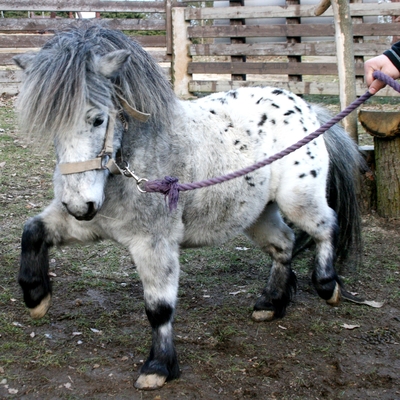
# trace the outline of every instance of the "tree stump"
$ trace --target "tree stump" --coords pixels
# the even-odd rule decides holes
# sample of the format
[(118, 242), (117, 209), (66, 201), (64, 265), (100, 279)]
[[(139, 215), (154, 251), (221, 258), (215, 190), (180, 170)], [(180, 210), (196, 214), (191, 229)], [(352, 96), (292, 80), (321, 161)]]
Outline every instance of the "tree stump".
[(400, 112), (368, 111), (362, 109), (359, 113), (359, 119), (361, 124), (367, 132), (374, 137), (375, 173), (377, 196), (377, 211), (380, 216), (388, 218), (400, 218)]

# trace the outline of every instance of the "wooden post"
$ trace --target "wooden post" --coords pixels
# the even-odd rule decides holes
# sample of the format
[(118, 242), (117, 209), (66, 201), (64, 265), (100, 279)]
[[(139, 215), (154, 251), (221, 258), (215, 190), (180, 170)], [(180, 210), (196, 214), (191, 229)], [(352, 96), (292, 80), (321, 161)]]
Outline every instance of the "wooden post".
[[(289, 24), (300, 24), (302, 20), (298, 17), (289, 17), (291, 18), (286, 18), (286, 23)], [(291, 63), (301, 63), (302, 59), (301, 56), (288, 56), (288, 62)], [(301, 37), (287, 37), (287, 43), (293, 44), (296, 43), (301, 43)], [(288, 78), (289, 81), (294, 81), (298, 82), (302, 81), (302, 75), (289, 75)], [(300, 0), (286, 0), (286, 5), (296, 5), (300, 4)]]
[(172, 17), (171, 13), (172, 7), (172, 1), (170, 0), (166, 0), (165, 3), (165, 11), (166, 17), (165, 15), (166, 23), (166, 54), (171, 55), (172, 53)]
[[(246, 74), (232, 74), (230, 78), (234, 81), (245, 81), (246, 79)], [(231, 56), (231, 62), (246, 62), (246, 56)], [(230, 4), (229, 2), (230, 7), (235, 6), (244, 6), (244, 0), (230, 0)], [(230, 25), (244, 25), (245, 21), (244, 19), (231, 19), (230, 21)], [(231, 44), (238, 44), (245, 43), (245, 38), (231, 38), (230, 40)]]
[(380, 216), (388, 218), (400, 218), (400, 165), (399, 161), (400, 157), (400, 112), (393, 112), (371, 111), (361, 110), (359, 113), (359, 120), (366, 131), (374, 137), (375, 172), (377, 204), (377, 211)]
[[(355, 68), (359, 67), (363, 67), (364, 61), (364, 57), (362, 56), (354, 56)], [(351, 17), (351, 22), (353, 25), (356, 24), (362, 24), (364, 18), (362, 17)], [(362, 36), (353, 36), (353, 43), (364, 43), (364, 37)], [(356, 78), (356, 82), (358, 82), (362, 85), (364, 82), (364, 75), (356, 75), (355, 80)], [(350, 3), (357, 3), (359, 4), (363, 2), (363, 0), (350, 0)]]
[[(353, 33), (348, 0), (331, 0), (334, 17), (336, 48), (338, 65), (338, 69), (340, 89), (340, 101), (341, 109), (343, 109), (356, 99), (355, 71), (353, 41)], [(358, 143), (357, 124), (357, 112), (353, 112), (343, 120), (344, 127), (351, 137)]]
[(187, 98), (191, 97), (188, 86), (191, 76), (187, 73), (188, 69), (188, 65), (191, 60), (188, 54), (188, 48), (190, 44), (190, 40), (188, 40), (187, 31), (189, 24), (185, 19), (185, 8), (181, 7), (172, 7), (172, 55), (171, 72), (173, 89), (176, 95), (181, 98)]

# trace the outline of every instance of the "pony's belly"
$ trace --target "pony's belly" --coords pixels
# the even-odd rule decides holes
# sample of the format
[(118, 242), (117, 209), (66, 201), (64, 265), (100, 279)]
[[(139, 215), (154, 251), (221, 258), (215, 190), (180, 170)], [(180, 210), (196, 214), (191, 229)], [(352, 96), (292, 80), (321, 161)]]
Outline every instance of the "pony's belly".
[(266, 193), (262, 191), (256, 191), (251, 195), (247, 195), (235, 197), (222, 197), (212, 202), (205, 202), (199, 207), (185, 207), (185, 211), (182, 216), (184, 225), (184, 239), (182, 245), (184, 247), (196, 247), (219, 244), (224, 242), (240, 234), (254, 222), (262, 212), (268, 202), (268, 198)]

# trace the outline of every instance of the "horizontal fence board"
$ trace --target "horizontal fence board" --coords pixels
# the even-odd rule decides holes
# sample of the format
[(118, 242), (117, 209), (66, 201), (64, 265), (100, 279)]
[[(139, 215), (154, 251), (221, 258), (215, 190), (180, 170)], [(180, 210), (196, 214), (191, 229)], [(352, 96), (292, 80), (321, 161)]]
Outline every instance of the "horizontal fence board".
[[(22, 76), (22, 71), (18, 70), (8, 71), (0, 70), (0, 95), (5, 94), (11, 95), (15, 95), (19, 93), (19, 89), (21, 84)], [(171, 77), (171, 67), (161, 67), (162, 71), (169, 80)]]
[(5, 82), (9, 83), (16, 82), (16, 83), (20, 82), (22, 78), (22, 74), (23, 74), (21, 70), (0, 70), (0, 82), (4, 83)]
[[(160, 50), (152, 51), (150, 47), (147, 52), (159, 63), (163, 62), (168, 63), (172, 62), (172, 58), (171, 56), (166, 54), (165, 50)], [(12, 49), (10, 49), (10, 53), (0, 53), (0, 65), (5, 66), (15, 65), (13, 58), (16, 55), (21, 53), (21, 51), (16, 52), (12, 52), (11, 53)]]
[[(230, 19), (273, 18), (304, 17), (315, 17), (314, 12), (318, 5), (290, 5), (288, 6), (246, 6), (242, 7), (188, 8), (185, 11), (185, 17), (187, 20), (210, 19)], [(364, 4), (357, 3), (355, 4), (350, 4), (351, 16), (370, 16), (387, 15), (398, 16), (400, 13), (400, 3), (386, 3)], [(323, 17), (333, 17), (332, 7), (330, 7), (323, 15)]]
[(15, 64), (12, 59), (15, 55), (20, 54), (20, 52), (16, 53), (0, 53), (0, 65), (4, 66), (15, 65)]
[[(35, 35), (36, 34), (17, 35), (9, 34), (5, 35), (0, 33), (0, 48), (33, 48), (42, 47), (53, 35), (49, 34)], [(155, 36), (130, 36), (135, 40), (140, 43), (144, 47), (166, 47), (166, 36), (153, 35)]]
[[(273, 74), (304, 75), (338, 75), (337, 65), (334, 63), (286, 63), (272, 62), (268, 63), (262, 62), (190, 62), (188, 68), (188, 73), (191, 74)], [(356, 73), (360, 75), (364, 75), (363, 67), (360, 66), (356, 66)]]
[[(221, 38), (244, 37), (315, 37), (334, 36), (335, 29), (333, 24), (292, 24), (288, 25), (278, 24), (273, 25), (261, 25), (249, 26), (243, 25), (191, 27), (188, 28), (188, 36), (191, 38)], [(353, 32), (354, 36), (389, 36), (398, 31), (399, 23), (371, 24), (363, 23), (353, 25)]]
[[(194, 44), (189, 47), (189, 54), (192, 56), (236, 56), (240, 55), (253, 56), (292, 56), (296, 55), (303, 56), (336, 56), (337, 52), (336, 45), (332, 36), (332, 42), (306, 43), (266, 43), (244, 44)], [(357, 56), (374, 56), (382, 54), (388, 48), (388, 44), (366, 43), (354, 43), (354, 54)]]
[[(0, 32), (3, 33), (23, 31), (26, 32), (39, 32), (60, 30), (68, 28), (72, 25), (75, 25), (87, 20), (63, 18), (15, 18), (5, 18), (0, 20)], [(153, 19), (117, 19), (101, 19), (101, 23), (112, 29), (125, 30), (147, 30), (164, 31), (166, 28), (165, 20)]]
[[(198, 81), (194, 80), (189, 82), (189, 90), (194, 93), (204, 93), (223, 92), (242, 87), (267, 86), (282, 88), (297, 94), (332, 95), (339, 95), (339, 83), (298, 82), (294, 81), (287, 82), (277, 81), (272, 82), (262, 81)], [(378, 96), (400, 96), (399, 93), (388, 87), (380, 90)], [(360, 96), (366, 92), (366, 86), (358, 83), (356, 85), (356, 90), (357, 96)]]
[(6, 94), (9, 95), (14, 95), (18, 94), (19, 90), (19, 84), (17, 83), (12, 82), (10, 83), (0, 82), (0, 95)]
[(135, 12), (142, 13), (165, 12), (165, 1), (113, 1), (91, 0), (44, 0), (36, 1), (16, 0), (0, 0), (0, 10), (7, 11), (51, 11), (56, 12), (67, 11), (74, 11), (78, 12), (82, 11), (93, 12)]

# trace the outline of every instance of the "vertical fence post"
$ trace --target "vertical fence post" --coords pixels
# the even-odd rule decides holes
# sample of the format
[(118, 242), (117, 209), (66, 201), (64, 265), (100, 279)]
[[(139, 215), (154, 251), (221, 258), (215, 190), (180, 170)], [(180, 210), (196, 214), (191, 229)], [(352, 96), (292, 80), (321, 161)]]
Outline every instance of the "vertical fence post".
[[(336, 48), (340, 89), (340, 103), (342, 110), (356, 99), (355, 70), (354, 59), (353, 36), (352, 24), (348, 0), (331, 0), (334, 17)], [(357, 113), (353, 112), (343, 120), (344, 127), (351, 137), (358, 143), (357, 126)]]
[(165, 0), (165, 11), (166, 17), (165, 15), (166, 23), (166, 54), (171, 55), (172, 53), (172, 18), (171, 11), (172, 7), (171, 0)]
[[(230, 78), (234, 81), (245, 81), (246, 79), (246, 74), (232, 74)], [(246, 56), (231, 56), (231, 62), (246, 62)], [(233, 6), (244, 6), (244, 0), (230, 0), (229, 6), (230, 4), (231, 8)], [(245, 23), (245, 19), (231, 19), (230, 21), (230, 25), (244, 25)], [(241, 38), (235, 37), (237, 38), (231, 38), (230, 40), (231, 44), (245, 43), (246, 41), (245, 37)]]
[[(354, 56), (355, 64), (356, 67), (363, 66), (364, 61), (364, 57), (362, 56)], [(351, 17), (351, 23), (354, 24), (362, 24), (364, 19), (361, 15), (361, 17)], [(362, 36), (354, 36), (353, 38), (353, 42), (356, 43), (363, 43), (364, 41), (364, 37)], [(363, 84), (364, 82), (364, 76), (362, 75), (356, 75), (356, 83), (360, 83)], [(362, 0), (350, 0), (350, 3), (361, 3), (364, 1)]]
[[(301, 22), (300, 18), (298, 17), (289, 17), (291, 18), (286, 18), (286, 23), (287, 25), (292, 24), (300, 24)], [(288, 56), (288, 62), (291, 63), (300, 63), (302, 60), (301, 56)], [(301, 43), (301, 37), (287, 37), (287, 43), (292, 44), (297, 43)], [(295, 81), (299, 82), (302, 81), (302, 75), (289, 75), (288, 78), (289, 81)], [(300, 0), (286, 0), (286, 5), (298, 5), (300, 4)]]
[(191, 77), (188, 73), (188, 66), (191, 59), (188, 54), (188, 48), (190, 44), (190, 40), (188, 38), (187, 31), (189, 24), (185, 19), (185, 8), (181, 7), (172, 7), (172, 52), (171, 75), (173, 88), (176, 95), (181, 98), (186, 98), (190, 97), (188, 85)]

